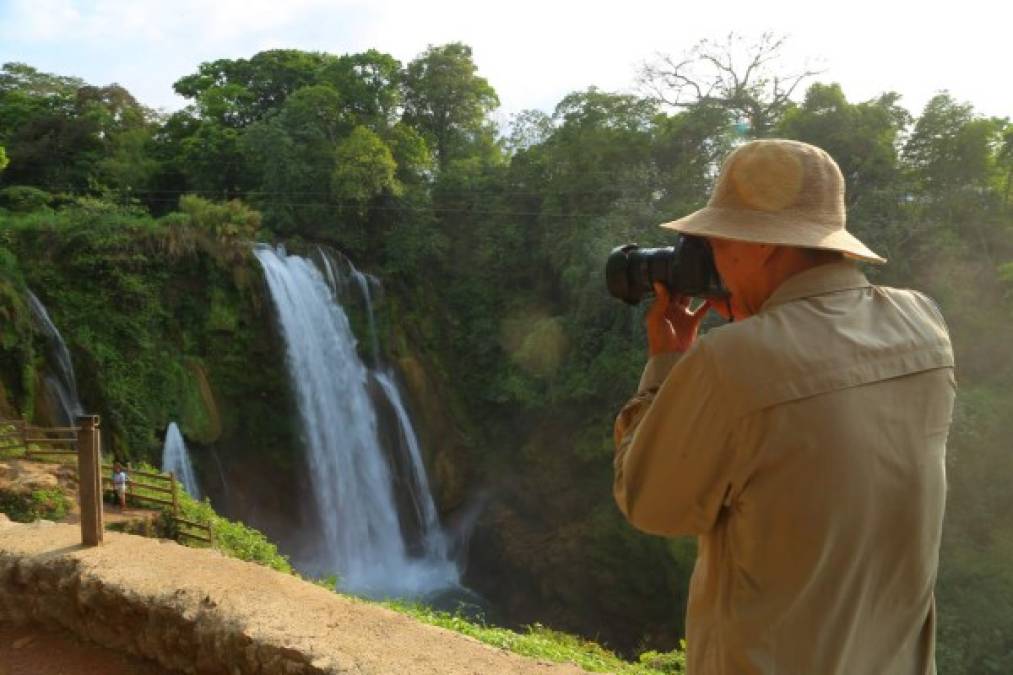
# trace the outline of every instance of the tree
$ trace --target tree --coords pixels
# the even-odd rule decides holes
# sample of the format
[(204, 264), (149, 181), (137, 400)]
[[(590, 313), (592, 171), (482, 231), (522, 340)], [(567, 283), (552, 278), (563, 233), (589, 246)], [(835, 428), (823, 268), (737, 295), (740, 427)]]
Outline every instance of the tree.
[(999, 128), (996, 121), (975, 116), (972, 105), (957, 103), (948, 92), (940, 92), (929, 101), (917, 121), (904, 149), (905, 158), (913, 167), (926, 192), (941, 194), (987, 188), (991, 177), (991, 152), (998, 139)]
[(1013, 191), (1013, 125), (1004, 119), (1001, 123), (1004, 128), (1002, 134), (1002, 142), (997, 157), (997, 162), (1000, 170), (1003, 199), (1002, 200), (1004, 210), (1010, 208), (1010, 201)]
[(135, 189), (145, 186), (152, 170), (150, 162), (142, 156), (146, 142), (154, 129), (155, 113), (140, 104), (127, 90), (116, 84), (100, 87), (87, 85), (80, 80), (43, 73), (23, 64), (7, 64), (0, 73), (0, 139), (10, 152), (10, 167), (5, 176), (6, 182), (34, 185), (53, 191), (100, 192), (107, 189), (119, 191)]
[(339, 202), (346, 201), (352, 202), (360, 213), (364, 213), (367, 202), (374, 197), (386, 192), (396, 195), (401, 192), (401, 186), (395, 177), (397, 166), (390, 149), (381, 138), (365, 126), (358, 126), (337, 146), (335, 154), (336, 164), (331, 176), (332, 193)]
[(724, 108), (734, 119), (748, 122), (753, 136), (766, 136), (789, 104), (793, 94), (800, 84), (820, 72), (807, 67), (793, 74), (779, 75), (770, 68), (781, 56), (786, 37), (766, 32), (755, 42), (747, 44), (742, 37), (730, 32), (724, 41), (702, 40), (678, 59), (660, 54), (656, 60), (642, 65), (639, 78), (640, 82), (658, 101), (677, 108), (700, 104)]
[(183, 139), (180, 144), (180, 158), (188, 190), (223, 199), (234, 198), (244, 191), (246, 167), (241, 145), (241, 132), (235, 128), (211, 119), (200, 121), (193, 134)]
[(342, 56), (324, 65), (319, 72), (319, 82), (329, 84), (340, 94), (344, 111), (352, 117), (356, 123), (370, 126), (376, 132), (394, 123), (402, 101), (402, 94), (400, 86), (401, 74), (401, 63), (389, 55), (372, 49), (362, 53)]
[(251, 124), (281, 106), (292, 93), (305, 86), (317, 83), (319, 70), (326, 64), (332, 62), (336, 57), (320, 53), (286, 49), (261, 51), (249, 59), (222, 59), (201, 64), (197, 73), (180, 78), (173, 86), (176, 93), (193, 100), (201, 117), (212, 119), (223, 125), (238, 128)]
[(486, 123), (486, 115), (500, 104), (494, 88), (484, 79), (477, 74), (477, 69), (473, 61), (471, 48), (461, 43), (451, 43), (440, 46), (431, 46), (420, 56), (408, 64), (404, 78), (404, 120), (419, 129), (435, 149), (440, 168), (445, 169), (453, 158), (467, 155), (468, 149), (481, 144), (484, 136), (491, 136), (491, 130)]
[(534, 109), (522, 111), (511, 116), (510, 131), (506, 140), (506, 147), (509, 154), (513, 155), (520, 151), (526, 150), (542, 143), (550, 137), (555, 128), (553, 117), (540, 110)]
[(85, 86), (85, 82), (79, 78), (56, 75), (39, 71), (35, 68), (26, 64), (17, 62), (9, 62), (4, 64), (0, 74), (0, 96), (16, 91), (28, 96), (39, 98), (73, 96), (78, 89)]

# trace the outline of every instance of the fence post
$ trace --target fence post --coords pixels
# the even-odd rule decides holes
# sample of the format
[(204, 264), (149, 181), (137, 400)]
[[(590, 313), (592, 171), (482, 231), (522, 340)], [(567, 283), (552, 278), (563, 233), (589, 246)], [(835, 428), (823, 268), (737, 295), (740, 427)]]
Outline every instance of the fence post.
[(78, 458), (79, 495), (81, 517), (82, 543), (87, 546), (97, 546), (103, 542), (103, 518), (101, 476), (99, 415), (81, 415), (77, 419), (79, 429), (77, 434)]
[(172, 513), (174, 516), (178, 515), (178, 509), (176, 485), (176, 480), (174, 472), (169, 472), (171, 493), (172, 507)]

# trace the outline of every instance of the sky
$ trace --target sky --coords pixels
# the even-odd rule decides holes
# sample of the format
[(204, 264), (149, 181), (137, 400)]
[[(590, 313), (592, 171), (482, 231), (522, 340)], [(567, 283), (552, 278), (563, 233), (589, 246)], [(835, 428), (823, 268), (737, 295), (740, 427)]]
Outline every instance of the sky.
[(850, 101), (866, 100), (889, 90), (902, 94), (901, 104), (915, 114), (942, 88), (984, 115), (1013, 117), (1013, 88), (1008, 83), (1013, 57), (1008, 30), (1013, 11), (1004, 0), (966, 0), (932, 3), (903, 0), (855, 0), (834, 2), (775, 0), (765, 2), (658, 0), (597, 1), (517, 0), (496, 3), (477, 0), (0, 0), (0, 62), (21, 61), (47, 72), (77, 76), (94, 85), (121, 84), (149, 107), (172, 111), (187, 104), (171, 90), (173, 81), (196, 70), (200, 63), (223, 58), (247, 58), (264, 49), (289, 48), (344, 54), (375, 48), (407, 63), (430, 45), (458, 41), (471, 45), (478, 70), (498, 92), (502, 106), (495, 116), (502, 122), (521, 110), (535, 108), (550, 112), (566, 94), (593, 86), (609, 91), (635, 94), (638, 66), (660, 54), (678, 57), (702, 39), (722, 39), (731, 32), (752, 40), (767, 30), (788, 37), (781, 61), (784, 73), (812, 65), (824, 71), (817, 79), (840, 83)]

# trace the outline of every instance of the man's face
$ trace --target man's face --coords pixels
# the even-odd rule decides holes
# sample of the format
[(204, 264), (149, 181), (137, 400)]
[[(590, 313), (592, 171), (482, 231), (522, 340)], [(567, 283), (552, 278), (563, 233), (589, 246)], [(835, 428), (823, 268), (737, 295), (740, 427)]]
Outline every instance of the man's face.
[(772, 252), (773, 246), (713, 238), (707, 238), (714, 255), (715, 264), (725, 286), (731, 294), (730, 303), (718, 302), (712, 307), (726, 319), (733, 318), (740, 320), (750, 316), (759, 310), (767, 296), (765, 264)]

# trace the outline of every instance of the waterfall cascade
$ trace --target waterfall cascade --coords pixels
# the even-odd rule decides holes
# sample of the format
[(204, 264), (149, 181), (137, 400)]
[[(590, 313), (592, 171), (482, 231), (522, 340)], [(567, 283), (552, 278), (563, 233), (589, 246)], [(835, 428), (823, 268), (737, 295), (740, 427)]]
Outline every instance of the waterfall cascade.
[(45, 307), (37, 297), (29, 290), (27, 294), (28, 303), (36, 324), (46, 337), (50, 352), (50, 362), (57, 372), (46, 376), (45, 380), (46, 392), (54, 411), (58, 412), (62, 418), (61, 422), (68, 426), (76, 423), (77, 416), (84, 412), (78, 397), (75, 374), (69, 352), (58, 330), (52, 321)]
[(175, 422), (171, 422), (167, 429), (163, 448), (162, 463), (162, 471), (174, 473), (176, 477), (182, 484), (187, 493), (196, 500), (201, 500), (200, 490), (184, 439)]
[[(312, 560), (295, 562), (309, 573), (320, 575), (338, 573), (342, 590), (374, 596), (422, 597), (459, 585), (459, 571), (450, 557), (427, 483), (418, 442), (394, 379), (377, 365), (378, 353), (370, 287), (376, 283), (345, 260), (333, 259), (321, 250), (319, 267), (306, 258), (288, 255), (284, 250), (261, 246), (254, 251), (263, 268), (286, 347), (286, 359), (299, 412), (307, 454), (310, 482), (321, 529), (319, 542)], [(357, 353), (355, 337), (340, 299), (353, 284), (362, 294), (368, 313), (374, 369), (368, 368)], [(396, 413), (400, 449), (383, 448), (373, 392), (379, 390)], [(408, 489), (415, 514), (399, 513), (400, 493), (395, 495), (395, 478), (402, 478), (393, 463), (409, 466), (410, 480), (398, 480), (400, 490)], [(422, 545), (409, 547), (405, 523), (416, 526), (411, 538)]]

